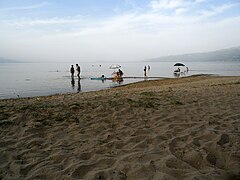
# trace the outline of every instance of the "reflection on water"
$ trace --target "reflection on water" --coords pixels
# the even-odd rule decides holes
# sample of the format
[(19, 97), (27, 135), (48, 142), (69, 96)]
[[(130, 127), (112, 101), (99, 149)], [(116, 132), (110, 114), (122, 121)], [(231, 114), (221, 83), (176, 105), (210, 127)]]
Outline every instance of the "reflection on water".
[(81, 90), (80, 78), (78, 78), (78, 86), (77, 91), (78, 93), (82, 91)]
[(72, 89), (74, 90), (75, 85), (75, 81), (73, 76), (71, 76), (71, 81)]
[(123, 83), (123, 78), (115, 78), (111, 81), (116, 83), (120, 84), (119, 85)]
[[(80, 79), (78, 76), (77, 85), (77, 91), (78, 93), (81, 92), (81, 86)], [(71, 86), (74, 91), (75, 88), (75, 82), (74, 77), (71, 77)]]
[(180, 76), (180, 73), (174, 73), (174, 77), (177, 78), (181, 77)]

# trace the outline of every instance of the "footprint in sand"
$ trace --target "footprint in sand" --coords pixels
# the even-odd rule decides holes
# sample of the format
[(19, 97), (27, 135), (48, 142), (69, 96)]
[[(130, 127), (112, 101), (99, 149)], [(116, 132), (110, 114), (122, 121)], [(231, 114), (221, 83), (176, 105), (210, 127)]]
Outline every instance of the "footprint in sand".
[(229, 135), (225, 134), (223, 134), (222, 133), (221, 138), (217, 143), (218, 144), (221, 146), (222, 146), (227, 143), (229, 142)]

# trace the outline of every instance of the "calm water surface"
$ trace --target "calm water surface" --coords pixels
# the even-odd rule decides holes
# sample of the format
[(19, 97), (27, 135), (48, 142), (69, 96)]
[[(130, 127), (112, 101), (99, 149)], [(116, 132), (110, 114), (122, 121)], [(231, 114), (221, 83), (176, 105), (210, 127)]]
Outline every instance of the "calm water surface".
[[(26, 97), (50, 95), (55, 94), (68, 93), (92, 91), (104, 89), (118, 86), (144, 80), (140, 78), (136, 79), (135, 78), (125, 79), (120, 83), (109, 80), (104, 81), (98, 80), (90, 80), (91, 77), (99, 77), (103, 74), (108, 77), (111, 77), (111, 73), (115, 70), (109, 69), (110, 63), (79, 63), (81, 67), (81, 78), (80, 82), (76, 76), (72, 82), (69, 71), (71, 63), (19, 63), (17, 64), (0, 64), (0, 99), (11, 98)], [(240, 62), (188, 62), (184, 64), (189, 67), (190, 72), (180, 75), (183, 76), (188, 76), (198, 74), (211, 74), (229, 76), (240, 76)], [(159, 62), (155, 63), (147, 62), (133, 63), (121, 63), (122, 69), (124, 73), (124, 76), (131, 77), (143, 77), (143, 69), (145, 65), (150, 65), (151, 69), (147, 73), (149, 77), (168, 77), (175, 78), (173, 72), (175, 69), (174, 62)], [(181, 71), (185, 71), (185, 67), (181, 67)]]

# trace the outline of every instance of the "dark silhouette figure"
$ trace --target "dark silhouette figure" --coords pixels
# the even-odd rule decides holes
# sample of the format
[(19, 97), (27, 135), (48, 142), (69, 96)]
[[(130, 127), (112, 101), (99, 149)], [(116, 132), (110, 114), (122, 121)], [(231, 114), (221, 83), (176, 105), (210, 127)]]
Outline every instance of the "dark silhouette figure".
[(103, 81), (105, 79), (105, 75), (103, 73), (101, 77), (102, 79)]
[(106, 79), (105, 75), (103, 73), (101, 76), (102, 83), (104, 83)]
[(124, 73), (123, 72), (121, 69), (119, 69), (118, 74), (120, 78), (122, 77)]
[(79, 79), (80, 77), (80, 67), (77, 63), (76, 65), (77, 75)]
[(70, 70), (71, 75), (72, 79), (74, 76), (74, 68), (72, 64)]
[(146, 71), (147, 69), (145, 65), (144, 70), (144, 74), (145, 78), (147, 75), (146, 76)]

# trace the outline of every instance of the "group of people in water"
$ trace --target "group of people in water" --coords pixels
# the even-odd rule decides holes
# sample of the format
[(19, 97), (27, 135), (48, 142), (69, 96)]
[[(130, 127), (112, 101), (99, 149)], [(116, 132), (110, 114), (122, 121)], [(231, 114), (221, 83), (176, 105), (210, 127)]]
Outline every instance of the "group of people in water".
[[(112, 74), (113, 76), (113, 80), (120, 80), (124, 79), (122, 77), (124, 73), (123, 72), (120, 68), (119, 68), (117, 72), (115, 70)], [(79, 80), (80, 80), (80, 76), (81, 70), (80, 66), (77, 63), (76, 65), (76, 73)], [(147, 77), (147, 70), (148, 72), (151, 68), (150, 65), (144, 66), (144, 70), (143, 68), (144, 73), (144, 77)], [(74, 78), (75, 70), (73, 65), (72, 64), (70, 69), (71, 77), (73, 80), (74, 82)], [(184, 73), (189, 71), (188, 67), (184, 67), (187, 69), (185, 71), (181, 72), (180, 68), (178, 66), (178, 69), (174, 71), (174, 74)], [(104, 76), (103, 74), (101, 77), (102, 80), (105, 80), (106, 78), (105, 74)], [(98, 66), (101, 67), (101, 66), (102, 65)]]
[(150, 68), (150, 65), (146, 66), (144, 66), (144, 77), (148, 76), (147, 75), (147, 69), (149, 72)]
[[(77, 76), (80, 80), (80, 70), (81, 72), (80, 67), (77, 63), (76, 65)], [(72, 79), (73, 77), (74, 79), (74, 75), (75, 71), (73, 65), (71, 65), (70, 71)]]
[[(75, 86), (75, 82), (74, 78), (76, 72), (76, 76), (78, 77), (78, 92), (81, 91), (80, 78), (81, 80), (80, 76), (81, 70), (80, 65), (76, 64), (76, 68), (74, 68), (74, 65), (71, 65), (70, 69), (71, 79), (71, 83), (73, 90)], [(113, 81), (117, 81), (122, 82), (123, 80), (122, 76), (123, 76), (124, 73), (123, 72), (121, 69), (118, 69), (117, 73), (115, 70), (112, 74), (113, 76)], [(107, 79), (105, 75), (101, 75), (101, 77), (100, 77), (103, 81)], [(101, 66), (102, 65), (98, 66), (101, 67)]]
[[(75, 83), (74, 76), (76, 75), (78, 78), (78, 86), (77, 91), (80, 92), (81, 90), (80, 78), (81, 70), (80, 65), (76, 64), (76, 66), (74, 69), (74, 65), (71, 65), (70, 69), (71, 79), (71, 83), (73, 90), (75, 87)], [(123, 80), (123, 72), (119, 67), (118, 71), (114, 71), (112, 74), (113, 76), (112, 78), (108, 78), (104, 75), (101, 75), (100, 79), (104, 82), (107, 79), (113, 79), (111, 80), (117, 82), (121, 83)], [(179, 67), (178, 68), (178, 69), (174, 71), (174, 75), (175, 77), (179, 77), (180, 75), (181, 74), (189, 71), (188, 67), (184, 67), (186, 68), (185, 71), (181, 71)], [(149, 72), (151, 68), (150, 65), (146, 65), (143, 70), (144, 74), (144, 77), (147, 77), (147, 72)], [(101, 65), (98, 66), (101, 67)]]
[(174, 69), (173, 75), (174, 73), (174, 77), (178, 77), (186, 75), (188, 73), (189, 69), (188, 67), (184, 67), (184, 69), (180, 69), (180, 67), (178, 67), (175, 71)]
[[(114, 79), (122, 79), (123, 74), (124, 74), (122, 70), (120, 69), (116, 72), (115, 70), (112, 74)], [(80, 79), (81, 68), (80, 67), (77, 63), (76, 66), (77, 77)], [(74, 65), (71, 65), (70, 71), (71, 75), (71, 78), (75, 78), (74, 77), (75, 72)], [(144, 66), (144, 77), (148, 76), (147, 75), (147, 70), (149, 71), (151, 67), (149, 66), (151, 65), (146, 65), (148, 66)], [(105, 75), (102, 75), (101, 77), (103, 80), (106, 79)]]
[(115, 70), (112, 74), (114, 77), (114, 79), (118, 79), (122, 78), (123, 74), (124, 74), (122, 70), (120, 68), (116, 73)]
[(185, 67), (187, 68), (183, 71), (180, 71), (182, 70), (178, 67), (175, 71), (174, 69), (174, 73), (184, 73), (189, 71), (188, 67)]
[[(116, 78), (122, 78), (123, 74), (124, 74), (122, 70), (120, 68), (116, 73), (115, 70), (112, 74), (116, 80)], [(80, 75), (81, 71), (80, 67), (77, 63), (76, 66), (77, 76), (80, 80)], [(72, 78), (74, 78), (75, 70), (73, 65), (72, 64), (70, 69), (71, 77)], [(102, 78), (104, 78), (102, 79), (106, 78), (103, 74), (101, 77)]]
[[(81, 90), (80, 78), (80, 74), (81, 70), (79, 65), (77, 64), (76, 63), (76, 68), (78, 80), (78, 85), (77, 92), (80, 92)], [(75, 75), (75, 70), (73, 65), (72, 64), (70, 69), (71, 77), (71, 83), (73, 90), (75, 86), (74, 73)]]

